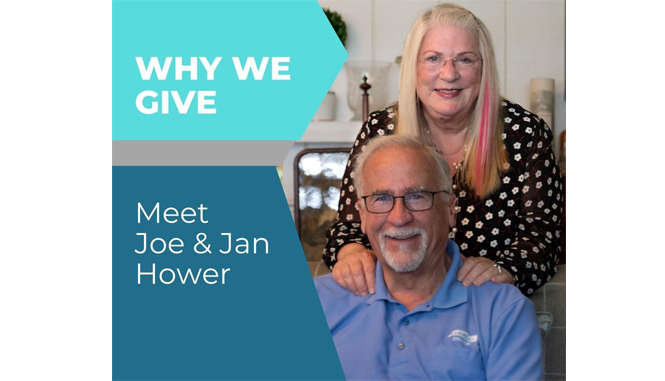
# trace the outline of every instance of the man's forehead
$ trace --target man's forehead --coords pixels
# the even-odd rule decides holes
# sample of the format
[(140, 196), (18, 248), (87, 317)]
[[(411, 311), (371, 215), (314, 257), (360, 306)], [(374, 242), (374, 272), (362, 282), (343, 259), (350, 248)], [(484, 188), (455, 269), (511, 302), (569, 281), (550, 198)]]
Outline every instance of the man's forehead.
[(433, 171), (432, 165), (425, 159), (423, 154), (406, 147), (390, 147), (376, 153), (367, 161), (363, 173), (363, 194), (387, 194), (394, 195), (407, 193), (413, 191), (429, 190), (438, 183), (437, 171)]

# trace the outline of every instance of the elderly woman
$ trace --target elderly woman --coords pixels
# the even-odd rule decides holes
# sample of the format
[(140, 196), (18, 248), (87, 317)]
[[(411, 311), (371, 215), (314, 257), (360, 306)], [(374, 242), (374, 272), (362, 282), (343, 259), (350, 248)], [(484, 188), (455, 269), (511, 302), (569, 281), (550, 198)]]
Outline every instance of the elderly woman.
[(466, 286), (479, 285), (489, 281), (515, 284), (525, 295), (530, 295), (554, 276), (560, 250), (560, 214), (563, 203), (562, 182), (552, 149), (552, 131), (541, 118), (500, 96), (494, 50), (490, 35), (485, 25), (466, 9), (452, 4), (441, 4), (422, 14), (413, 26), (405, 44), (400, 75), (399, 101), (396, 105), (371, 114), (358, 135), (343, 180), (337, 220), (328, 232), (328, 243), (324, 253), (324, 261), (333, 271), (333, 278), (342, 286), (361, 295), (374, 292), (375, 258), (367, 238), (361, 231), (359, 214), (356, 208), (357, 195), (350, 180), (354, 177), (353, 164), (356, 156), (373, 137), (394, 134), (414, 137), (433, 147), (446, 159), (452, 170), (454, 192), (457, 196), (456, 225), (450, 234), (467, 258), (457, 276)]

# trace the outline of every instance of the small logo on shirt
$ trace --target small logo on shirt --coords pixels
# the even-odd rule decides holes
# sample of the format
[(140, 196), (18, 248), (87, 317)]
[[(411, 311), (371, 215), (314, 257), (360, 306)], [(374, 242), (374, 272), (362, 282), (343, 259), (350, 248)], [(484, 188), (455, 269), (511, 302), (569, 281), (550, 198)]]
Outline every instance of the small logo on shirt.
[(464, 343), (466, 345), (470, 345), (478, 341), (478, 335), (470, 335), (466, 332), (462, 330), (454, 330), (446, 337), (448, 338), (452, 338), (453, 341), (460, 341)]

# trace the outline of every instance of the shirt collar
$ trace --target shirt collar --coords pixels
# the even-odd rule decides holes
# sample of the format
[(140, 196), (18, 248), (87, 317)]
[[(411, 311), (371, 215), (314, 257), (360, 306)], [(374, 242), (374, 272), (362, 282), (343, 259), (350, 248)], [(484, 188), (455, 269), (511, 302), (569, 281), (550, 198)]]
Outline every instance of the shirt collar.
[[(442, 309), (454, 307), (467, 301), (467, 289), (462, 283), (457, 280), (457, 274), (462, 264), (461, 256), (458, 245), (450, 239), (446, 247), (446, 253), (452, 260), (450, 267), (442, 284), (430, 301), (433, 307)], [(367, 299), (366, 304), (372, 304), (379, 300), (386, 300), (392, 302), (397, 302), (390, 294), (385, 284), (381, 263), (377, 261), (376, 276), (375, 293)]]

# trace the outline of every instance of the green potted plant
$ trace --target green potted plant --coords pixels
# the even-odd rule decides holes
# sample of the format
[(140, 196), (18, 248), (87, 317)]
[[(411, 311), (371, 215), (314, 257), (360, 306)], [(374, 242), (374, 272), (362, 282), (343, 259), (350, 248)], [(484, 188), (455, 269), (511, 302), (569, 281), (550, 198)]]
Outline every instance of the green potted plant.
[(347, 35), (346, 24), (343, 20), (340, 14), (331, 10), (327, 8), (322, 8), (331, 25), (335, 31), (343, 46), (345, 46)]

